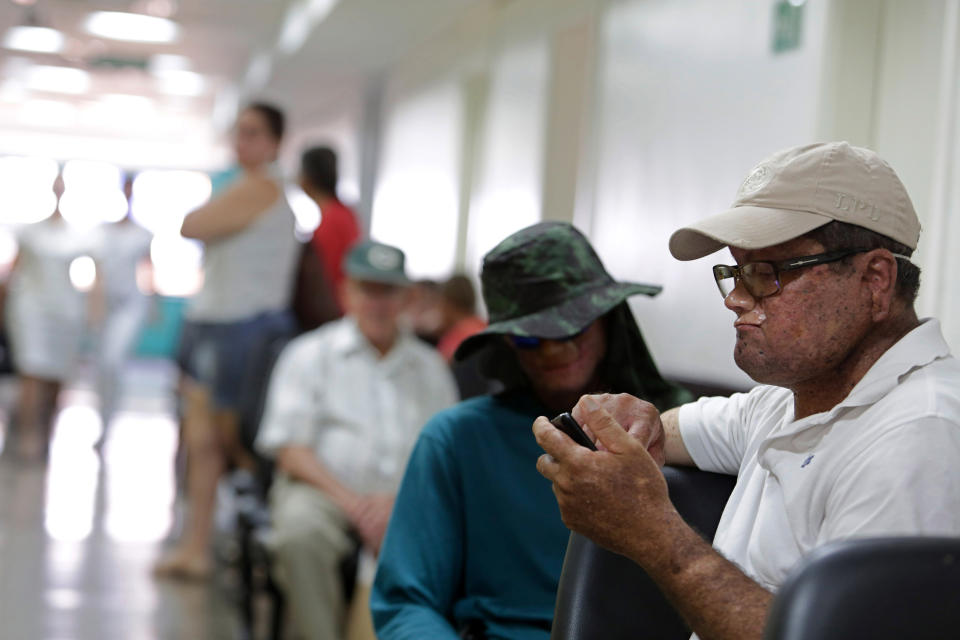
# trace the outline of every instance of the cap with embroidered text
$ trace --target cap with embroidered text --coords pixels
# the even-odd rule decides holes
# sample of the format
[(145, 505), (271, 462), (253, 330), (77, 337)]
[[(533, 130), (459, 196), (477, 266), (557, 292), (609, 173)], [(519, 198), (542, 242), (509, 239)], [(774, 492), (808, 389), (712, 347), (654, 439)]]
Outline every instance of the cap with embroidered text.
[(863, 227), (915, 249), (919, 238), (920, 223), (906, 189), (890, 165), (872, 150), (853, 146), (846, 142), (829, 142), (790, 148), (777, 153), (758, 164), (743, 181), (731, 208), (673, 232), (669, 244), (671, 253), (679, 260), (694, 260), (728, 246), (744, 249), (759, 249), (789, 241), (834, 220)]

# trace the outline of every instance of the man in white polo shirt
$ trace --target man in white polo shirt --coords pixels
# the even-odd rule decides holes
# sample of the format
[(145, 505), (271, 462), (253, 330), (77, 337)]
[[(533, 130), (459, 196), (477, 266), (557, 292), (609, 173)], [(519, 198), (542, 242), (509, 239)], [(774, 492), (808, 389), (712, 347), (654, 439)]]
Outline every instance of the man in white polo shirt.
[[(335, 640), (344, 636), (345, 610), (340, 564), (359, 538), (370, 557), (377, 555), (408, 458), (423, 425), (434, 413), (457, 402), (456, 386), (443, 358), (398, 324), (408, 280), (404, 268), (404, 253), (391, 246), (367, 240), (353, 247), (344, 260), (346, 317), (298, 337), (283, 351), (273, 372), (257, 446), (260, 451), (276, 458), (279, 474), (271, 490), (274, 549), (281, 583), (290, 604), (295, 630), (303, 640)], [(356, 600), (372, 635), (367, 602), (372, 573), (362, 559)]]
[[(843, 538), (891, 535), (960, 535), (960, 365), (952, 356), (935, 319), (918, 320), (913, 306), (919, 284), (919, 269), (910, 261), (921, 227), (905, 189), (889, 165), (871, 151), (840, 142), (783, 150), (758, 165), (742, 184), (732, 208), (674, 233), (669, 244), (675, 258), (691, 261), (728, 246), (736, 264), (712, 269), (726, 306), (736, 314), (735, 362), (762, 386), (730, 398), (708, 398), (659, 415), (652, 406), (630, 396), (584, 396), (573, 413), (603, 443), (598, 453), (577, 446), (542, 417), (533, 426), (545, 452), (537, 467), (553, 484), (566, 525), (643, 565), (699, 636), (741, 640), (761, 637), (772, 595), (798, 560), (819, 545)], [(738, 481), (724, 513), (712, 548), (683, 522), (670, 503), (659, 466), (665, 462), (738, 475)]]

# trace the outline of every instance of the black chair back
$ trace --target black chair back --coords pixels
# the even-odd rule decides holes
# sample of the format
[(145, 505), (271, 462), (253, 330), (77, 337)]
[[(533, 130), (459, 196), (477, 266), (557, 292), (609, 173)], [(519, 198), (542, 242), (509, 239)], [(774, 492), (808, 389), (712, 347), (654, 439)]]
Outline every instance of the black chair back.
[[(579, 534), (571, 533), (559, 585), (551, 640), (614, 640), (625, 639), (686, 640), (691, 632), (644, 570), (625, 557), (605, 550)], [(737, 479), (733, 476), (705, 472), (690, 468), (664, 467), (664, 472), (672, 502), (687, 522), (707, 539), (712, 540), (727, 500)]]
[(960, 538), (911, 537), (852, 540), (832, 543), (814, 551), (792, 572), (779, 591), (771, 608), (764, 636), (765, 640), (844, 640), (852, 638), (868, 638), (872, 640), (940, 640), (946, 638), (960, 638)]

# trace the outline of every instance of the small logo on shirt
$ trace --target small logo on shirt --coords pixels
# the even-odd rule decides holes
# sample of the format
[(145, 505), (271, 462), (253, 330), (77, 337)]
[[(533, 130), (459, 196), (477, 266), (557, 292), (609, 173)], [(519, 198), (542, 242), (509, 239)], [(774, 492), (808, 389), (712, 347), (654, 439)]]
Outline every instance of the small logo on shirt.
[(803, 468), (810, 464), (814, 457), (814, 454), (810, 454), (803, 462), (802, 461), (801, 468)]

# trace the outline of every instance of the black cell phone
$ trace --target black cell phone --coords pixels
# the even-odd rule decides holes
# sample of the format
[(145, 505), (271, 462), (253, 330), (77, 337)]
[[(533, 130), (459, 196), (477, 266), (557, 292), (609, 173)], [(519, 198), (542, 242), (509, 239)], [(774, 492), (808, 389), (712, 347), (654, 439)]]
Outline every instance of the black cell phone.
[(587, 435), (569, 412), (564, 412), (551, 419), (551, 423), (566, 434), (577, 443), (589, 449), (596, 451), (597, 449), (593, 441)]

